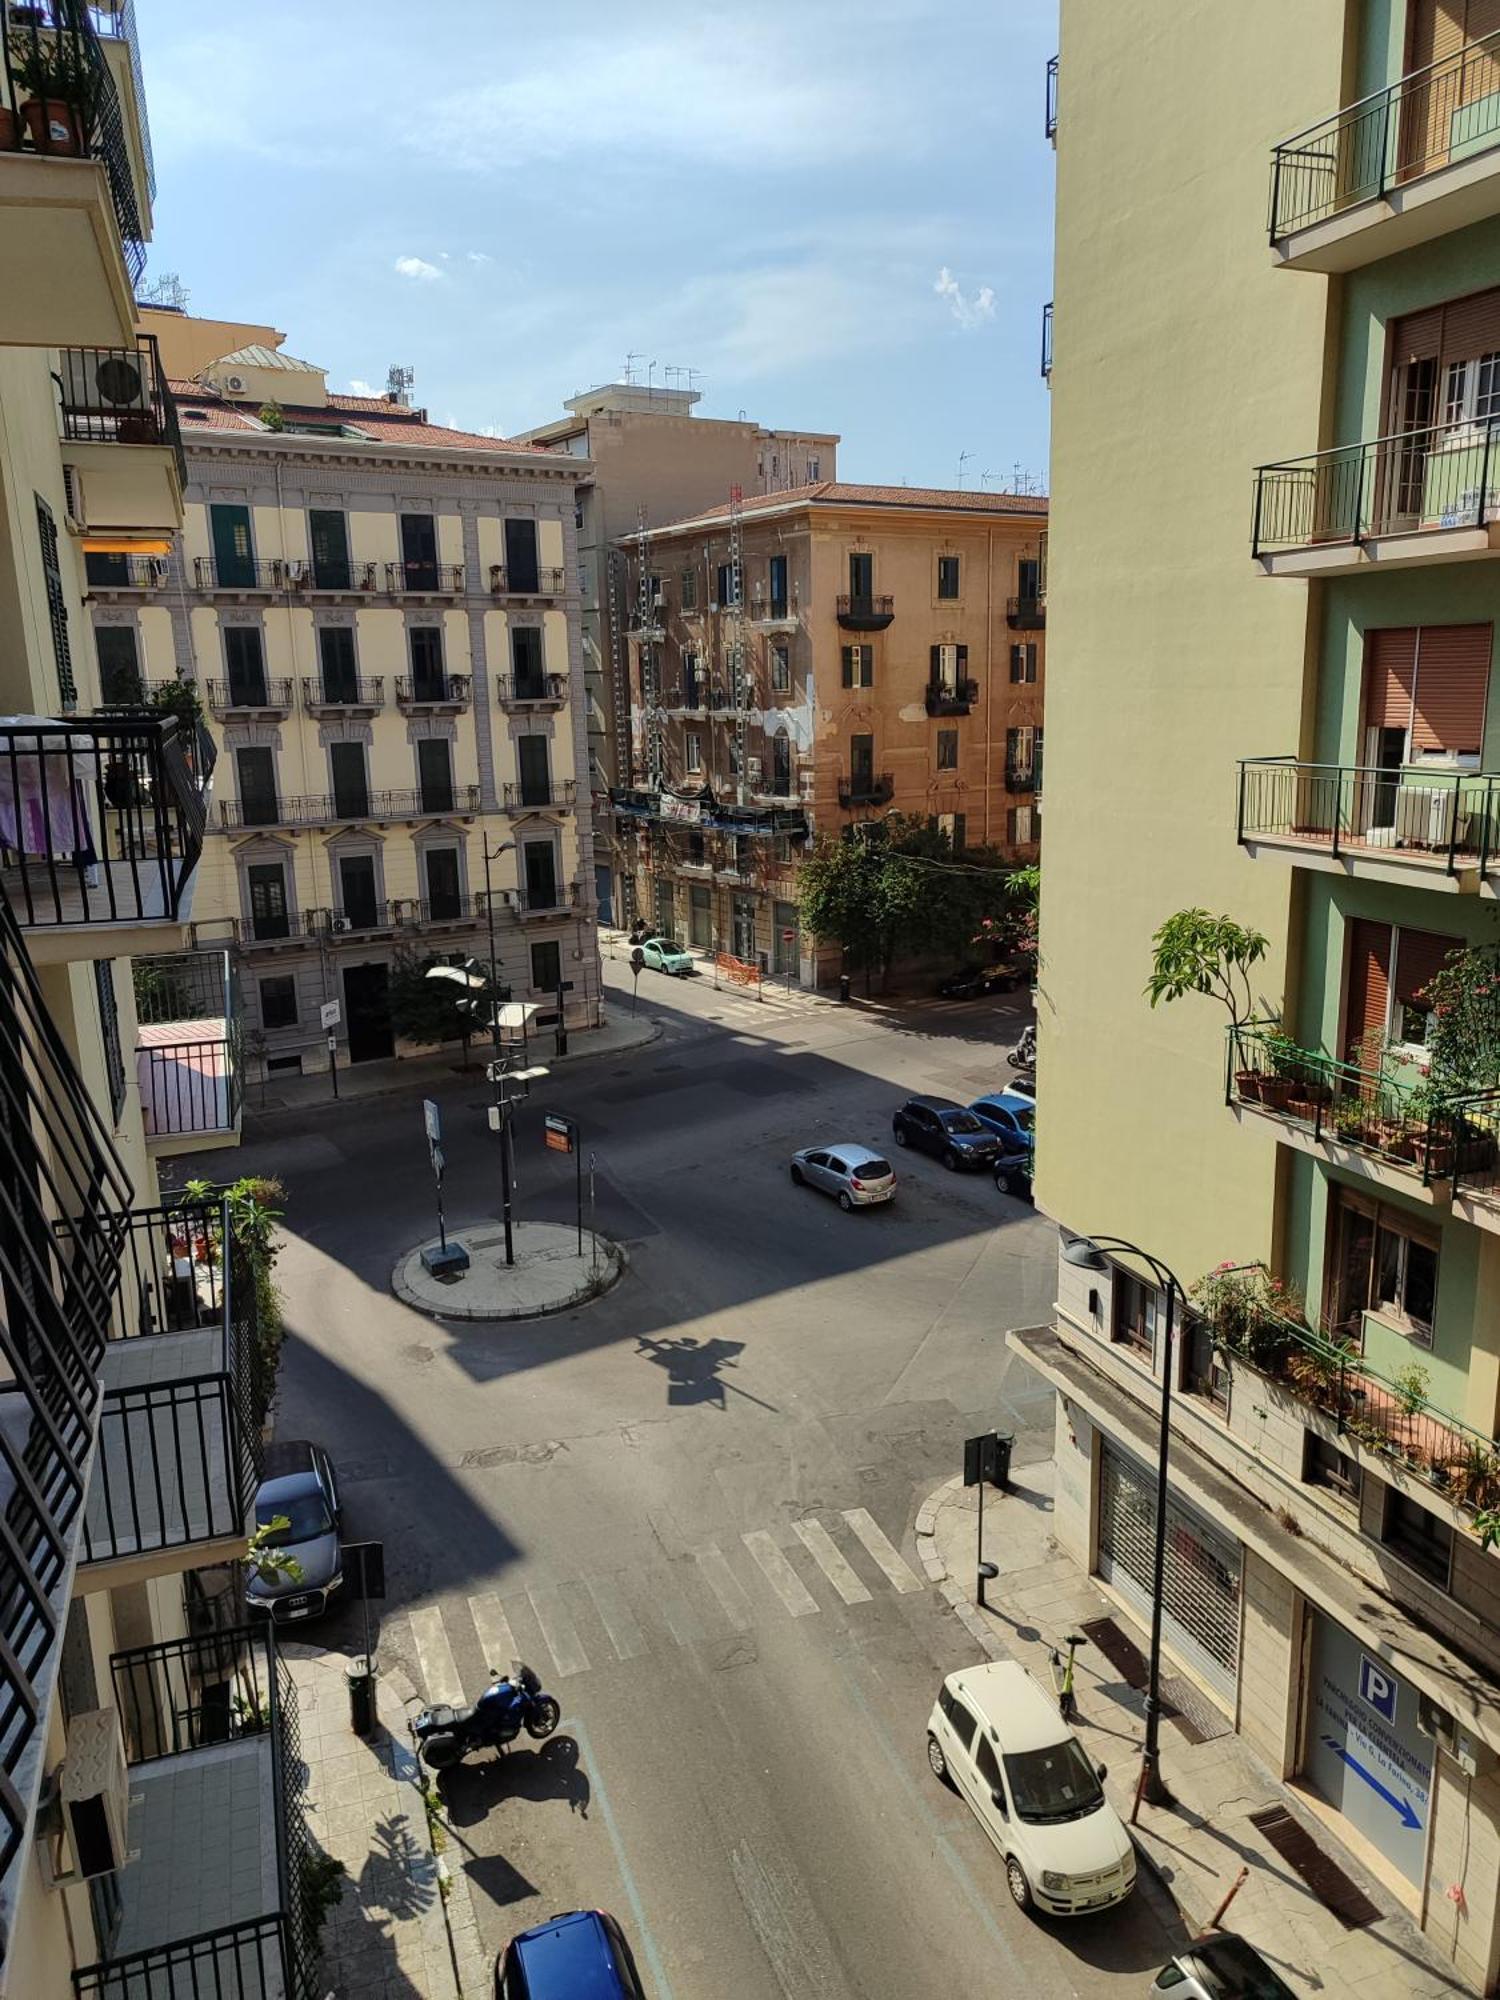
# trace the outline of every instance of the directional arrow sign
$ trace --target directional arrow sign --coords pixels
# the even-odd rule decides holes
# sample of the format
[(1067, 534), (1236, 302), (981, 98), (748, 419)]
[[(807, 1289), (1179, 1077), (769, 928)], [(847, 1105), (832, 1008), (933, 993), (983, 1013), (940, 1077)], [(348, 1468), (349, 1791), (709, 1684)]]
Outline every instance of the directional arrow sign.
[(1379, 1796), (1393, 1808), (1408, 1829), (1420, 1830), (1421, 1822), (1408, 1800), (1393, 1793), (1331, 1735), (1324, 1735), (1322, 1741), (1336, 1755)]

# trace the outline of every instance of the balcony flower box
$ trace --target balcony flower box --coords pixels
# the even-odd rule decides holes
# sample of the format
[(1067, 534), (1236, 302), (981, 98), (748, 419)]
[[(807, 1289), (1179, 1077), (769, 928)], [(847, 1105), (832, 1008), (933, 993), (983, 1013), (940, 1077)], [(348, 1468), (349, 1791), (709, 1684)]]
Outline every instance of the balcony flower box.
[(1247, 1069), (1236, 1072), (1235, 1077), (1236, 1094), (1239, 1101), (1245, 1103), (1259, 1103), (1264, 1101), (1264, 1084), (1266, 1080), (1256, 1071)]

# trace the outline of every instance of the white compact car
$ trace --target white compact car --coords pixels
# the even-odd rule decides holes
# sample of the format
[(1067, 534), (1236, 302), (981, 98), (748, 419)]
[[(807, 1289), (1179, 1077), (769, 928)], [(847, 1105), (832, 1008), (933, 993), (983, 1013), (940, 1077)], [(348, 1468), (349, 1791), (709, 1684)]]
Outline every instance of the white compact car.
[(929, 1718), (927, 1743), (930, 1767), (965, 1797), (1005, 1862), (1008, 1888), (1019, 1908), (1063, 1916), (1105, 1909), (1122, 1901), (1135, 1886), (1136, 1859), (1131, 1837), (1102, 1790), (1103, 1766), (1093, 1766), (1077, 1737), (1025, 1669), (1015, 1662), (983, 1664), (948, 1676)]

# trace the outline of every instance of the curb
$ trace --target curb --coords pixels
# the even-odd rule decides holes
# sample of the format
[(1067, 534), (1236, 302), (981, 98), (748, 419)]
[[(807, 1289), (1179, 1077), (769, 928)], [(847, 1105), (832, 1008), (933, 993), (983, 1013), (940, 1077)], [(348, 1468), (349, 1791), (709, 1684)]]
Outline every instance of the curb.
[(525, 1309), (505, 1310), (477, 1310), (458, 1305), (438, 1307), (416, 1294), (401, 1276), (407, 1265), (429, 1239), (425, 1238), (401, 1256), (392, 1269), (391, 1292), (408, 1307), (435, 1321), (480, 1324), (501, 1324), (532, 1321), (559, 1316), (605, 1296), (621, 1282), (631, 1265), (625, 1246), (600, 1236), (596, 1238), (606, 1257), (609, 1272), (602, 1274), (597, 1290), (591, 1280), (563, 1298)]

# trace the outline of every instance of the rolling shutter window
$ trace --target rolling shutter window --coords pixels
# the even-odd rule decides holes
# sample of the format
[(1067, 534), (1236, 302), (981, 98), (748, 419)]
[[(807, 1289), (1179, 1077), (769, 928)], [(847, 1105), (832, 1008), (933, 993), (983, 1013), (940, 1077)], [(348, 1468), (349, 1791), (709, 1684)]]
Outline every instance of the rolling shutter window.
[(845, 687), (852, 687), (854, 683), (855, 649), (847, 645), (841, 648), (841, 684)]
[(1423, 627), (1417, 635), (1415, 701), (1412, 728), (1412, 751), (1441, 750), (1456, 754), (1478, 754), (1482, 744), (1487, 691), (1493, 645), (1492, 629), (1489, 625)]
[(1391, 926), (1362, 918), (1351, 924), (1349, 937), (1344, 1042), (1349, 1049), (1367, 1035), (1385, 1035), (1388, 1017), (1393, 933)]
[(1466, 33), (1466, 15), (1469, 10), (1469, 0), (1413, 0), (1409, 26), (1408, 71), (1423, 68), (1456, 52), (1463, 44)]
[(1423, 994), (1433, 977), (1442, 970), (1450, 953), (1462, 947), (1462, 940), (1454, 937), (1403, 928), (1396, 932), (1394, 989), (1397, 1001), (1403, 1006), (1421, 1003)]
[(1441, 352), (1443, 329), (1443, 308), (1433, 307), (1400, 317), (1392, 325), (1390, 350), (1392, 366), (1396, 368), (1424, 360), (1436, 360)]
[(1449, 362), (1471, 360), (1500, 349), (1500, 287), (1492, 289), (1403, 316), (1391, 322), (1390, 361), (1396, 376), (1396, 392), (1399, 399), (1401, 387), (1399, 372), (1410, 363), (1433, 359), (1441, 364), (1440, 374)]
[(1368, 632), (1366, 640), (1365, 687), (1365, 725), (1376, 728), (1410, 729), (1415, 684), (1418, 631), (1414, 628), (1387, 628)]

